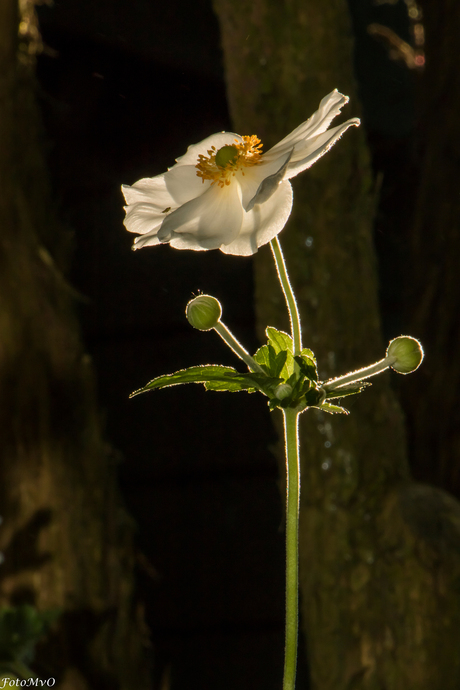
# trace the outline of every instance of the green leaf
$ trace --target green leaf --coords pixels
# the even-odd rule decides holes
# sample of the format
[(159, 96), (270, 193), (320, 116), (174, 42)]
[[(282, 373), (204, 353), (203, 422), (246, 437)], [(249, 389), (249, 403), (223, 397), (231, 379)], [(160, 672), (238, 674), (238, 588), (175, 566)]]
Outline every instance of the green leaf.
[[(286, 383), (294, 372), (293, 344), (291, 336), (284, 332), (271, 327), (267, 327), (266, 332), (268, 339), (268, 348), (272, 347), (276, 356), (280, 355), (282, 352), (286, 352), (286, 359), (281, 369), (278, 374)], [(273, 371), (271, 373), (273, 376)]]
[[(272, 362), (271, 372), (270, 372), (272, 376), (277, 377), (282, 377), (282, 373), (287, 361), (288, 357), (290, 353), (282, 349), (278, 354), (274, 354)], [(274, 349), (270, 346), (268, 346), (270, 351), (274, 353)]]
[(51, 624), (61, 615), (59, 609), (39, 612), (36, 608), (28, 604), (23, 604), (16, 607), (6, 607), (0, 608), (0, 662), (18, 662), (27, 663), (32, 660), (36, 643), (46, 634)]
[(277, 353), (271, 344), (264, 345), (258, 349), (254, 356), (254, 359), (266, 372), (270, 376), (278, 378), (285, 364), (288, 353), (285, 351), (281, 351)]
[(284, 332), (276, 329), (272, 327), (266, 327), (266, 334), (268, 338), (269, 344), (274, 348), (276, 355), (281, 351), (285, 350), (293, 353), (293, 345), (291, 336)]
[(234, 368), (217, 365), (202, 365), (180, 370), (171, 374), (164, 375), (157, 377), (149, 382), (146, 386), (133, 392), (130, 397), (133, 397), (141, 393), (151, 390), (177, 385), (189, 383), (205, 383), (212, 380), (217, 381), (226, 381), (229, 374), (238, 374)]
[[(292, 342), (290, 336), (283, 333), (282, 335), (288, 338), (287, 349), (279, 349), (279, 345), (284, 343), (280, 337), (274, 345), (272, 340), (266, 345), (261, 346), (257, 351), (254, 356), (255, 361), (264, 369), (268, 376), (280, 378), (285, 382), (291, 376), (294, 370), (292, 351)], [(276, 329), (267, 328), (267, 332), (270, 330), (280, 334)]]
[(331, 404), (326, 402), (325, 402), (321, 404), (323, 405), (318, 406), (318, 410), (319, 409), (332, 414), (344, 414), (348, 415), (349, 411), (347, 409), (340, 406)]
[(272, 389), (281, 383), (280, 378), (269, 377), (261, 374), (253, 373), (248, 373), (240, 374), (237, 372), (234, 374), (229, 374), (225, 376), (223, 380), (213, 379), (205, 382), (205, 386), (206, 390), (223, 391), (235, 392), (245, 390), (250, 393), (258, 390), (269, 396), (272, 394)]
[(254, 392), (260, 388), (254, 385), (254, 381), (249, 378), (244, 378), (246, 375), (230, 374), (228, 376), (221, 379), (212, 379), (204, 382), (205, 390), (236, 392), (244, 390), (250, 393)]
[(155, 378), (144, 387), (132, 393), (130, 398), (139, 394), (151, 390), (189, 383), (203, 383), (207, 390), (224, 391), (234, 392), (244, 390), (251, 392), (258, 390), (270, 391), (272, 386), (278, 385), (281, 381), (277, 378), (268, 377), (260, 374), (248, 373), (241, 374), (233, 368), (220, 365), (204, 365), (189, 368)]
[(307, 389), (305, 393), (305, 402), (307, 406), (315, 406), (313, 407), (319, 406), (319, 403), (322, 398), (322, 393), (318, 390), (316, 386), (309, 381), (310, 386)]
[(266, 371), (267, 375), (271, 374), (271, 361), (269, 346), (267, 345), (262, 345), (256, 352), (252, 358)]
[(359, 382), (355, 382), (351, 384), (329, 391), (326, 395), (326, 399), (336, 399), (360, 393), (367, 387), (373, 385), (369, 382), (361, 381)]
[(315, 358), (306, 353), (311, 353), (311, 350), (302, 350), (301, 356), (295, 356), (294, 359), (298, 365), (300, 370), (305, 377), (313, 381), (317, 382), (318, 378), (316, 362)]
[(313, 360), (313, 361), (316, 366), (316, 358), (312, 350), (308, 348), (304, 348), (303, 350), (302, 348), (301, 354), (302, 356), (310, 359)]

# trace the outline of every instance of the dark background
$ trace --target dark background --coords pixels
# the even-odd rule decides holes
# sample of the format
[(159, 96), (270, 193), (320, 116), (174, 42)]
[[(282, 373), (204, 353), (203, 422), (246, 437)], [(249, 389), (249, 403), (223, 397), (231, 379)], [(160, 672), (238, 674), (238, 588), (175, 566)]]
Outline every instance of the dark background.
[[(151, 632), (156, 689), (169, 672), (172, 690), (253, 688), (255, 684), (268, 690), (281, 687), (284, 644), (284, 553), (283, 508), (273, 447), (277, 441), (264, 400), (258, 396), (207, 393), (200, 387), (176, 388), (128, 400), (129, 394), (155, 376), (200, 363), (238, 364), (215, 334), (194, 332), (183, 317), (186, 303), (197, 291), (213, 294), (224, 304), (224, 321), (251, 352), (258, 346), (254, 330), (252, 260), (213, 252), (181, 252), (165, 246), (131, 253), (132, 237), (124, 230), (121, 185), (164, 172), (187, 147), (214, 132), (232, 129), (227, 107), (218, 24), (209, 1), (155, 3), (150, 0), (68, 0), (39, 8), (39, 20), (46, 51), (38, 59), (38, 95), (43, 114), (45, 143), (58, 211), (73, 242), (71, 280), (79, 294), (78, 305), (85, 341), (97, 369), (100, 403), (105, 416), (107, 437), (119, 454), (120, 486), (137, 528), (139, 597), (145, 602), (147, 622)], [(356, 73), (362, 102), (363, 124), (367, 131), (376, 177), (383, 173), (380, 208), (376, 220), (376, 247), (379, 252), (383, 325), (386, 337), (394, 337), (401, 330), (398, 298), (405, 243), (382, 230), (386, 212), (397, 204), (404, 210), (404, 198), (394, 194), (394, 182), (414, 125), (414, 95), (417, 76), (402, 63), (390, 60), (386, 49), (365, 32), (371, 21), (386, 24), (410, 41), (409, 24), (405, 3), (378, 6), (357, 0), (350, 2), (356, 38)], [(307, 688), (306, 662), (301, 653), (298, 688)], [(353, 102), (346, 115), (355, 115)]]

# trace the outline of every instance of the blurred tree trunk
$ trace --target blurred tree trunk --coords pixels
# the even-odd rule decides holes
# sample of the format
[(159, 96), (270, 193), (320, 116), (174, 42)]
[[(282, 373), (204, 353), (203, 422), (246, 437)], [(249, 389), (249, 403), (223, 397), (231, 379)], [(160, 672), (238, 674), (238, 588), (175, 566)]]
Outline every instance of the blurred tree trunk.
[[(75, 314), (75, 296), (64, 276), (70, 247), (69, 238), (55, 218), (41, 146), (41, 133), (34, 95), (33, 64), (26, 39), (18, 48), (18, 0), (0, 0), (0, 458), (0, 550), (5, 556), (0, 568), (0, 605), (13, 605), (28, 602), (40, 610), (60, 609), (61, 615), (50, 637), (40, 644), (34, 669), (44, 678), (56, 677), (57, 686), (68, 690), (92, 688), (140, 688), (149, 686), (139, 610), (133, 599), (133, 574), (132, 525), (117, 492), (114, 454), (103, 439), (96, 401), (91, 363), (83, 351)], [(33, 3), (28, 3), (26, 21), (33, 21)]]
[[(460, 664), (457, 640), (460, 618), (457, 584), (460, 573), (460, 510), (456, 502), (439, 490), (412, 483), (408, 472), (403, 418), (389, 386), (391, 372), (376, 378), (372, 388), (350, 402), (350, 417), (332, 417), (312, 410), (301, 417), (302, 461), (301, 533), (301, 599), (312, 685), (315, 690), (407, 690), (457, 689), (460, 685)], [(321, 379), (336, 375), (383, 357), (385, 347), (380, 334), (375, 264), (371, 235), (374, 202), (371, 177), (363, 132), (352, 130), (320, 161), (294, 181), (294, 210), (281, 239), (302, 313), (305, 346), (313, 348), (318, 358)], [(221, 28), (230, 107), (236, 132), (259, 135), (266, 150), (314, 112), (321, 98), (335, 87), (352, 97), (344, 116), (356, 116), (359, 107), (352, 75), (352, 44), (346, 0), (325, 3), (320, 0), (259, 0), (248, 5), (240, 0), (213, 0)], [(288, 328), (283, 301), (267, 247), (256, 256), (256, 302), (261, 333), (266, 324)]]
[[(458, 125), (458, 114), (460, 110), (460, 89), (457, 59), (460, 16), (457, 3), (452, 0), (424, 0), (422, 4), (426, 39), (426, 67), (418, 82), (418, 108), (417, 127), (406, 173), (417, 180), (413, 214), (406, 228), (400, 228), (402, 235), (407, 237), (411, 260), (405, 263), (406, 292), (405, 313), (406, 321), (416, 336), (422, 339), (426, 350), (426, 363), (420, 376), (411, 380), (407, 389), (401, 388), (414, 450), (414, 471), (460, 495), (460, 410), (458, 404), (458, 392), (460, 385), (460, 361), (458, 355), (460, 340), (460, 290), (458, 278), (458, 265), (460, 253), (460, 197), (458, 192), (460, 175), (460, 137)], [(393, 221), (398, 229), (398, 218)]]

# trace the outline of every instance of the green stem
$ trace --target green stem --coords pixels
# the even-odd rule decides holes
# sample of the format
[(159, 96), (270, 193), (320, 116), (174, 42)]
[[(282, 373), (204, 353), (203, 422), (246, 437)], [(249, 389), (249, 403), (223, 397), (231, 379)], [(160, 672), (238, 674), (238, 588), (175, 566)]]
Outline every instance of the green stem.
[(327, 381), (322, 384), (322, 388), (328, 392), (345, 385), (363, 380), (380, 373), (387, 369), (395, 363), (396, 357), (387, 357), (373, 364), (354, 371), (340, 377)]
[(283, 690), (294, 690), (296, 673), (298, 634), (298, 547), (300, 480), (298, 430), (298, 412), (288, 408), (283, 411), (285, 438), (286, 466), (286, 601), (285, 661), (284, 669)]
[(284, 258), (278, 236), (269, 242), (274, 258), (280, 283), (284, 294), (289, 314), (292, 335), (294, 347), (294, 355), (300, 354), (302, 347), (301, 328), (299, 312), (294, 294), (290, 282)]
[(251, 371), (261, 373), (265, 373), (263, 369), (257, 364), (253, 358), (237, 340), (225, 325), (219, 320), (213, 328), (238, 357), (243, 360)]

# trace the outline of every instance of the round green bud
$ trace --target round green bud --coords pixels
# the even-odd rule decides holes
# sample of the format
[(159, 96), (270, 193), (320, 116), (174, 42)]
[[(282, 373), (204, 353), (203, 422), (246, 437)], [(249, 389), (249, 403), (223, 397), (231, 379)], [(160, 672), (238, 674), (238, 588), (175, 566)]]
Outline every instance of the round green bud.
[(423, 349), (420, 342), (415, 338), (408, 336), (400, 336), (389, 343), (386, 354), (387, 358), (393, 360), (389, 365), (397, 372), (403, 374), (407, 374), (416, 370), (420, 365), (424, 357)]
[(190, 324), (196, 329), (205, 331), (210, 330), (219, 322), (222, 312), (221, 303), (215, 298), (208, 295), (201, 295), (188, 302), (186, 309), (186, 317)]
[(275, 395), (278, 400), (283, 400), (289, 397), (292, 393), (292, 388), (289, 384), (285, 383), (278, 385), (275, 390)]
[(215, 162), (219, 167), (224, 168), (230, 163), (236, 162), (238, 155), (238, 150), (235, 146), (229, 145), (225, 145), (217, 151), (215, 158)]

